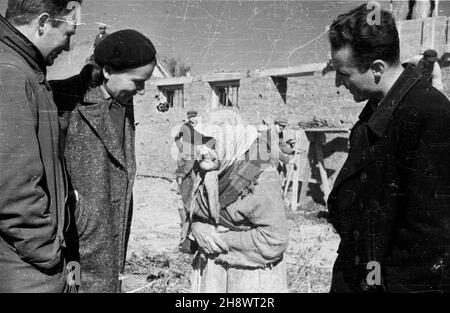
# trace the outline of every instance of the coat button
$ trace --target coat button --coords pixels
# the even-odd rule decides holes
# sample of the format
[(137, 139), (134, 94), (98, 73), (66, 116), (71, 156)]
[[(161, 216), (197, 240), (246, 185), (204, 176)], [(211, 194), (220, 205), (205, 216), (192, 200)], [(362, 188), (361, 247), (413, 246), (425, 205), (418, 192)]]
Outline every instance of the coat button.
[(37, 72), (36, 74), (36, 78), (41, 85), (43, 83), (45, 79), (45, 75), (41, 72)]
[(367, 175), (364, 171), (360, 176), (360, 180), (362, 184), (363, 183), (367, 182)]

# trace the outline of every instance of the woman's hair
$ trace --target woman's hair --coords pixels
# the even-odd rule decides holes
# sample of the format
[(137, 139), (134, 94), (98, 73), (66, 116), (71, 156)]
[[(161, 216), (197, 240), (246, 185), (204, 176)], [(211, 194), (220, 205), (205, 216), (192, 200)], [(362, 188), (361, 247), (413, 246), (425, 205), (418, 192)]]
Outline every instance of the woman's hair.
[(80, 72), (80, 77), (85, 84), (86, 89), (93, 88), (99, 86), (103, 83), (104, 79), (103, 72), (103, 68), (94, 61), (89, 61), (82, 69)]

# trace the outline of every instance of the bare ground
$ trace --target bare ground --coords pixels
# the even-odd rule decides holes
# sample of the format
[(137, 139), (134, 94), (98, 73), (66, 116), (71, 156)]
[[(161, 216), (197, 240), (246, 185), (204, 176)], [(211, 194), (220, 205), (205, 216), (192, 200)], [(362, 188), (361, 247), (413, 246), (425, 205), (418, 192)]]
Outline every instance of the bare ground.
[[(170, 181), (158, 178), (138, 177), (135, 186), (135, 208), (127, 261), (126, 274), (124, 281), (124, 292), (188, 292), (190, 285), (189, 277), (191, 256), (178, 252), (177, 247), (180, 230), (178, 213), (176, 207), (176, 194), (170, 190)], [(317, 217), (324, 210), (323, 206), (310, 202), (293, 212), (286, 208), (289, 223), (290, 233), (290, 241), (288, 249), (285, 255), (288, 266), (288, 280), (290, 292), (328, 292), (330, 283), (332, 265), (336, 256), (336, 251), (339, 239), (325, 219)]]

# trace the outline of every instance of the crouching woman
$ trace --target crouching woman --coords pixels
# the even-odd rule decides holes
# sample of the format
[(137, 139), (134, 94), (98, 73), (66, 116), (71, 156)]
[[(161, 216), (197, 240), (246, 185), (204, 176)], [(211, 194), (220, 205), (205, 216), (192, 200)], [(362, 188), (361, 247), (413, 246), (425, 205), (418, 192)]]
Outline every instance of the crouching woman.
[(191, 225), (189, 237), (199, 245), (193, 264), (192, 292), (234, 293), (239, 292), (287, 292), (287, 273), (283, 255), (288, 245), (288, 228), (282, 200), (280, 178), (274, 166), (275, 160), (268, 146), (266, 139), (258, 133), (254, 127), (247, 125), (237, 113), (227, 110), (211, 113), (202, 131), (205, 135), (213, 138), (213, 149), (203, 146), (199, 163), (200, 170), (194, 185), (190, 207)]
[(70, 180), (75, 197), (71, 200), (76, 229), (72, 229), (67, 239), (73, 259), (80, 261), (82, 271), (80, 292), (120, 292), (132, 215), (132, 191), (135, 175), (135, 131), (133, 97), (144, 92), (145, 83), (151, 76), (156, 64), (156, 51), (151, 41), (142, 34), (133, 30), (122, 30), (109, 35), (95, 48), (94, 57), (96, 64), (89, 64), (77, 75), (66, 80), (51, 82), (54, 93), (54, 100), (58, 107), (62, 129), (65, 134), (65, 157)]

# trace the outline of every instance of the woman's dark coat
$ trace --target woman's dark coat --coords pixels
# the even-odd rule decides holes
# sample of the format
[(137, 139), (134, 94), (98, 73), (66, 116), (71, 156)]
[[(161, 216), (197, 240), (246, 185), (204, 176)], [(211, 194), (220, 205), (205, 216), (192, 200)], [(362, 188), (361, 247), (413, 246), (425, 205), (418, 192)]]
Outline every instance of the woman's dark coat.
[(81, 292), (120, 292), (120, 277), (123, 273), (132, 215), (132, 191), (135, 175), (135, 139), (134, 108), (132, 104), (126, 106), (123, 148), (119, 142), (118, 128), (113, 123), (109, 113), (109, 109), (113, 100), (105, 98), (99, 87), (89, 90), (86, 94), (86, 87), (80, 76), (75, 76), (65, 80), (51, 82), (54, 92), (54, 97), (60, 113), (62, 127), (65, 133), (65, 155), (70, 181), (73, 191), (78, 197), (74, 212), (76, 230), (69, 241), (72, 245), (75, 259), (78, 245), (82, 271)]

